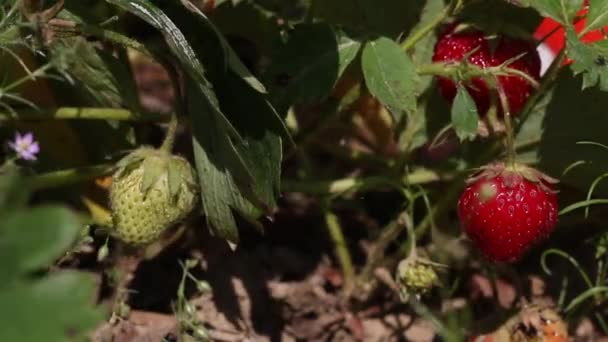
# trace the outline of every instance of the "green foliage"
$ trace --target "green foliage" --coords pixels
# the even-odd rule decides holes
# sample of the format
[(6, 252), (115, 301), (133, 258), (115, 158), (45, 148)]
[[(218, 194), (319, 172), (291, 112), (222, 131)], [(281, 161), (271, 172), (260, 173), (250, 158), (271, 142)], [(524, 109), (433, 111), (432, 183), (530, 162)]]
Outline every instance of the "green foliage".
[[(502, 75), (500, 68), (480, 68), (464, 63), (447, 66), (431, 62), (437, 36), (446, 24), (465, 21), (491, 35), (508, 34), (529, 39), (544, 17), (552, 18), (565, 25), (567, 42), (565, 54), (573, 63), (563, 67), (560, 58), (553, 64), (524, 109), (514, 121), (517, 158), (555, 177), (567, 169), (560, 186), (587, 199), (562, 207), (563, 215), (594, 205), (605, 205), (606, 200), (593, 197), (607, 195), (605, 151), (596, 146), (579, 144), (585, 140), (607, 145), (608, 40), (588, 43), (581, 37), (608, 24), (608, 0), (590, 0), (586, 29), (576, 33), (574, 24), (584, 0), (463, 1), (347, 0), (219, 0), (208, 14), (195, 6), (202, 1), (102, 0), (67, 1), (58, 16), (46, 11), (62, 2), (44, 2), (45, 9), (34, 5), (24, 13), (12, 2), (0, 2), (0, 58), (12, 61), (0, 71), (0, 133), (37, 129), (43, 152), (29, 172), (40, 173), (50, 169), (113, 162), (128, 149), (155, 142), (149, 121), (165, 121), (168, 116), (144, 114), (131, 64), (134, 52), (152, 58), (167, 71), (175, 94), (173, 110), (187, 139), (180, 139), (176, 148), (194, 163), (201, 192), (200, 210), (213, 234), (233, 244), (239, 243), (240, 221), (261, 228), (260, 217), (275, 213), (281, 193), (295, 189), (308, 194), (307, 200), (332, 212), (336, 207), (358, 210), (370, 202), (364, 192), (396, 192), (400, 197), (381, 215), (416, 214), (414, 222), (390, 222), (382, 229), (360, 274), (353, 274), (359, 267), (345, 266), (348, 286), (365, 282), (384, 256), (396, 260), (410, 247), (444, 251), (458, 224), (451, 216), (467, 170), (504, 158), (504, 131), (490, 132), (490, 137), (477, 135), (480, 120), (474, 100), (464, 86), (473, 77), (492, 79)], [(83, 222), (66, 208), (45, 205), (25, 210), (27, 185), (12, 167), (0, 169), (0, 264), (0, 314), (8, 327), (0, 330), (0, 340), (60, 341), (83, 336), (101, 316), (90, 308), (94, 290), (92, 278), (76, 273), (47, 270), (74, 243)], [(206, 332), (184, 290), (188, 278), (203, 287), (189, 272), (193, 265), (185, 266), (175, 307), (181, 333), (206, 338)], [(446, 313), (448, 324), (435, 319), (431, 308), (416, 300), (409, 303), (419, 315), (430, 318), (445, 339), (458, 340), (464, 332), (458, 314)], [(600, 281), (562, 307), (574, 312), (606, 291)], [(452, 104), (440, 98), (434, 80), (439, 76), (461, 81)], [(129, 114), (118, 122), (102, 115), (94, 120), (83, 120), (79, 107), (98, 110), (122, 108)], [(55, 120), (39, 128), (27, 118), (52, 121), (55, 107), (72, 107), (70, 122)], [(86, 199), (90, 195), (75, 187), (71, 191), (43, 192), (39, 198)], [(140, 186), (149, 192), (162, 170), (143, 161), (146, 171)], [(168, 166), (168, 188), (172, 197), (180, 192), (182, 181), (175, 167)], [(344, 233), (337, 249), (342, 265), (353, 265)], [(391, 245), (401, 239), (402, 225), (411, 230), (406, 248)], [(606, 236), (596, 241), (596, 257), (606, 257)], [(77, 181), (100, 177), (76, 170), (68, 173)], [(97, 254), (108, 263), (112, 260), (107, 244)], [(39, 105), (35, 95), (47, 95), (52, 100), (31, 111)], [(377, 223), (385, 221), (366, 209), (365, 217)], [(582, 271), (568, 254), (554, 251), (547, 254), (561, 255)], [(290, 186), (281, 187), (282, 176)], [(342, 228), (333, 226), (335, 236)]]
[(577, 13), (581, 8), (584, 0), (526, 0), (520, 2), (528, 6), (531, 6), (537, 10), (543, 16), (549, 17), (558, 22), (565, 25), (570, 25), (570, 24)]
[[(565, 71), (560, 74), (550, 100), (546, 107), (541, 129), (542, 133), (538, 153), (540, 160), (540, 166), (550, 174), (560, 175), (567, 166), (579, 160), (594, 161), (572, 170), (561, 182), (575, 186), (582, 190), (586, 190), (591, 180), (604, 173), (608, 168), (604, 149), (591, 146), (578, 145), (577, 142), (584, 141), (592, 141), (608, 145), (608, 140), (604, 129), (608, 123), (608, 118), (605, 114), (604, 108), (608, 105), (608, 99), (599, 88), (580, 89), (581, 77), (573, 77), (569, 72)], [(603, 185), (599, 187), (600, 193), (605, 193), (606, 189)], [(594, 125), (588, 125), (591, 121)]]
[(566, 32), (567, 36), (568, 56), (575, 60), (571, 67), (575, 74), (583, 74), (582, 89), (598, 86), (601, 90), (608, 91), (608, 41), (604, 40), (589, 44), (585, 44), (580, 41), (577, 35), (571, 27)]
[(451, 114), (452, 124), (455, 131), (460, 140), (474, 139), (477, 134), (478, 122), (478, 114), (476, 106), (471, 96), (463, 85), (457, 85), (457, 92), (452, 107)]
[(608, 1), (604, 0), (590, 0), (589, 3), (589, 9), (587, 17), (586, 30), (589, 31), (603, 28), (604, 26), (608, 25)]
[(519, 36), (528, 39), (530, 34), (536, 29), (542, 19), (538, 12), (530, 8), (517, 7), (509, 4), (503, 0), (486, 0), (482, 1), (475, 1), (465, 8), (459, 16), (462, 21), (473, 23), (486, 32), (493, 34), (507, 33), (512, 36)]
[(370, 34), (377, 34), (395, 38), (400, 34), (409, 32), (412, 27), (417, 23), (421, 10), (424, 5), (423, 1), (408, 2), (399, 0), (361, 0), (354, 2), (347, 0), (336, 0), (332, 1), (316, 0), (312, 0), (312, 11), (315, 16), (326, 21), (332, 25), (343, 26)]
[(362, 43), (352, 39), (340, 31), (336, 31), (330, 26), (326, 24), (302, 24), (295, 27), (289, 34), (288, 41), (276, 50), (272, 65), (266, 73), (265, 77), (273, 96), (273, 102), (281, 114), (294, 104), (308, 103), (325, 99), (333, 89), (337, 81), (356, 56)]
[[(45, 270), (75, 242), (83, 225), (80, 219), (65, 208), (54, 206), (42, 206), (31, 209), (21, 208), (13, 208), (9, 211), (7, 206), (2, 206), (0, 224), (0, 266), (3, 270), (0, 276), (0, 300), (3, 304), (0, 308), (0, 339), (6, 341), (20, 341), (29, 342), (39, 341), (60, 342), (83, 338), (102, 318), (101, 312), (93, 308), (96, 285), (92, 276), (72, 271), (52, 272), (43, 276), (35, 275)], [(4, 190), (12, 186), (12, 191), (0, 192), (0, 203), (7, 203), (9, 198), (23, 197), (23, 188), (15, 188), (20, 179), (11, 171), (5, 168), (0, 178)], [(11, 204), (20, 203), (24, 204), (22, 200)]]
[[(274, 109), (270, 107), (263, 95), (264, 88), (234, 55), (234, 51), (228, 46), (222, 34), (195, 8), (187, 1), (177, 4), (169, 4), (162, 10), (149, 1), (131, 1), (107, 0), (133, 13), (161, 32), (169, 48), (189, 75), (187, 91), (190, 95), (187, 107), (193, 124), (193, 144), (199, 181), (205, 189), (202, 193), (203, 210), (215, 234), (232, 242), (238, 242), (238, 233), (232, 209), (246, 216), (256, 217), (260, 212), (269, 212), (275, 205), (275, 197), (278, 191), (279, 169), (281, 157), (281, 137), (285, 131)], [(223, 102), (221, 90), (230, 88), (230, 92), (224, 91)], [(214, 51), (212, 60), (206, 51)], [(232, 97), (234, 93), (239, 94), (237, 98)]]
[(381, 37), (373, 41), (366, 43), (362, 55), (362, 66), (365, 82), (370, 92), (382, 102), (391, 112), (396, 122), (400, 121), (405, 113), (412, 114), (416, 109), (416, 99), (415, 88), (417, 76), (414, 64), (395, 42), (385, 37)]

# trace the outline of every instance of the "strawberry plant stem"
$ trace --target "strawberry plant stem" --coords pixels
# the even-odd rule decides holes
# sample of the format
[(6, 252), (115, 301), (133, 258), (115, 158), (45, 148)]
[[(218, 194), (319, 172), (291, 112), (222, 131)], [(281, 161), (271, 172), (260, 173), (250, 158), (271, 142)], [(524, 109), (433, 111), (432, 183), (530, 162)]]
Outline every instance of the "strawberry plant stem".
[(59, 187), (80, 182), (91, 180), (111, 173), (114, 169), (114, 164), (102, 164), (100, 165), (68, 169), (41, 174), (34, 176), (29, 180), (29, 184), (32, 190), (38, 190)]
[(178, 125), (178, 120), (177, 116), (174, 112), (171, 116), (170, 122), (169, 122), (165, 138), (160, 148), (161, 150), (166, 152), (170, 154), (173, 148), (177, 131)]
[(381, 234), (376, 241), (370, 251), (367, 261), (359, 275), (356, 283), (360, 285), (368, 283), (377, 267), (382, 261), (385, 255), (385, 250), (401, 233), (405, 229), (410, 229), (406, 226), (411, 223), (407, 212), (402, 212), (398, 217), (383, 228)]
[(335, 214), (328, 210), (325, 214), (325, 222), (334, 246), (335, 251), (335, 255), (339, 262), (344, 276), (344, 288), (347, 293), (352, 286), (355, 275), (351, 256), (338, 218)]
[(73, 119), (80, 120), (106, 120), (129, 121), (145, 121), (152, 122), (165, 121), (169, 119), (169, 115), (157, 113), (138, 113), (126, 109), (114, 108), (78, 107), (61, 107), (59, 108), (52, 108), (41, 110), (20, 110), (18, 113), (14, 112), (0, 112), (0, 122), (4, 121), (21, 120), (69, 120)]
[(447, 6), (434, 18), (429, 22), (418, 30), (412, 34), (403, 42), (401, 46), (402, 50), (407, 51), (414, 47), (416, 43), (422, 39), (428, 34), (430, 33), (454, 12), (455, 8), (459, 7), (461, 2), (460, 0), (454, 0)]
[[(515, 162), (516, 154), (515, 149), (514, 134), (514, 130), (512, 122), (511, 114), (506, 94), (502, 88), (498, 85), (497, 90), (502, 109), (506, 132), (505, 142), (506, 154), (506, 159), (507, 165), (513, 165)], [(500, 84), (497, 81), (496, 84)]]
[(431, 170), (425, 169), (419, 169), (405, 175), (401, 181), (384, 177), (351, 177), (326, 181), (302, 181), (285, 179), (281, 183), (281, 190), (285, 192), (300, 192), (310, 194), (340, 194), (348, 191), (375, 188), (381, 186), (394, 186), (399, 188), (404, 184), (412, 185), (432, 183), (433, 182), (451, 179), (450, 175), (440, 175)]
[(519, 70), (502, 65), (491, 67), (487, 67), (483, 68), (471, 63), (462, 63), (453, 62), (451, 63), (439, 62), (418, 66), (415, 71), (420, 75), (426, 75), (439, 76), (454, 79), (459, 78), (466, 80), (477, 77), (485, 77), (489, 75), (502, 76), (508, 76), (506, 75), (516, 76), (525, 79), (533, 88), (539, 88), (540, 84), (532, 77), (526, 73)]
[(82, 32), (85, 35), (94, 37), (123, 46), (124, 47), (130, 48), (138, 51), (149, 56), (153, 56), (153, 54), (147, 49), (145, 45), (137, 41), (117, 32), (112, 31), (95, 26), (91, 25), (83, 25), (79, 27)]
[(31, 80), (35, 80), (38, 77), (42, 77), (47, 73), (45, 72), (49, 70), (54, 66), (50, 63), (47, 63), (30, 73), (6, 86), (2, 86), (1, 91), (3, 93), (8, 93), (12, 90), (18, 87)]

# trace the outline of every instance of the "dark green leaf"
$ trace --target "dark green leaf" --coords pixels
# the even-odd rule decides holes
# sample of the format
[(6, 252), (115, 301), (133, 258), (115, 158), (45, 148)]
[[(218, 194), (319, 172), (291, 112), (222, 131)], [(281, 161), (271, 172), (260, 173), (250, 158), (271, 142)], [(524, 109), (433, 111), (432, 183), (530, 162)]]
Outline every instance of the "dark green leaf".
[[(217, 123), (203, 111), (193, 112), (194, 147), (195, 157), (201, 188), (203, 208), (212, 229), (215, 234), (232, 242), (238, 242), (238, 233), (232, 210), (234, 210), (248, 217), (257, 217), (260, 213), (255, 207), (260, 208), (267, 212), (275, 206), (275, 199), (279, 190), (280, 168), (282, 152), (281, 144), (282, 124), (278, 119), (276, 113), (270, 104), (259, 96), (238, 77), (230, 72), (224, 76), (224, 82), (216, 84), (216, 89), (222, 101), (222, 108), (239, 131), (243, 134), (246, 144), (232, 144), (224, 133), (218, 130)], [(222, 166), (236, 162), (229, 159), (225, 149), (236, 148), (244, 158), (241, 162), (245, 163), (254, 176), (255, 182), (242, 183)], [(200, 108), (197, 99), (193, 97), (189, 108)], [(235, 98), (231, 95), (236, 92), (240, 95)]]
[(94, 46), (85, 39), (81, 37), (74, 37), (55, 40), (51, 46), (52, 56), (55, 64), (60, 71), (69, 75), (72, 80), (78, 82), (78, 86), (74, 88), (83, 95), (88, 97), (98, 106), (116, 107), (122, 105), (122, 100), (117, 80), (107, 67), (104, 61), (100, 56)]
[(586, 44), (580, 41), (577, 35), (571, 27), (566, 30), (567, 42), (567, 48), (568, 56), (575, 61), (570, 65), (575, 74), (583, 74), (583, 89), (599, 85), (599, 88), (604, 91), (608, 91), (608, 40), (604, 40), (597, 42)]
[(13, 341), (34, 342), (38, 341), (63, 342), (83, 340), (103, 319), (103, 313), (93, 308), (95, 288), (94, 278), (89, 275), (81, 274), (74, 272), (62, 272), (37, 281), (21, 282), (10, 287), (0, 289), (0, 316), (2, 320), (0, 334), (0, 341)]
[(210, 83), (205, 76), (205, 70), (200, 60), (184, 34), (168, 16), (156, 6), (148, 0), (106, 0), (106, 1), (134, 14), (161, 32), (170, 49), (175, 55), (185, 70), (196, 82), (200, 89), (200, 94), (208, 104), (209, 109), (213, 115), (217, 117), (218, 122), (225, 127), (224, 131), (228, 132), (232, 138), (242, 142), (242, 138), (226, 118), (219, 108), (219, 103)]
[(250, 66), (249, 70), (254, 70), (258, 65), (258, 59), (262, 56), (271, 56), (277, 42), (281, 40), (280, 29), (277, 23), (276, 17), (260, 8), (258, 5), (248, 1), (244, 1), (235, 6), (229, 3), (223, 5), (216, 8), (211, 19), (213, 22), (228, 40), (232, 43), (234, 48), (243, 59), (244, 64)]
[(479, 116), (477, 110), (475, 103), (465, 87), (459, 84), (457, 87), (457, 92), (451, 110), (451, 115), (452, 125), (457, 135), (461, 141), (469, 139), (470, 140), (474, 139), (477, 134)]
[(589, 8), (587, 16), (586, 27), (585, 29), (590, 30), (600, 29), (608, 25), (608, 0), (589, 0)]
[(404, 113), (413, 113), (416, 109), (416, 99), (415, 88), (417, 76), (414, 64), (408, 56), (401, 50), (400, 46), (393, 41), (385, 37), (381, 37), (366, 44), (363, 50), (362, 59), (362, 67), (366, 84), (371, 94), (380, 100), (391, 112), (396, 122), (401, 120)]
[(82, 225), (75, 215), (66, 209), (55, 207), (40, 207), (26, 211), (18, 211), (5, 216), (0, 220), (0, 259), (2, 263), (2, 272), (0, 272), (0, 287), (16, 276), (39, 269), (48, 265), (54, 260), (62, 255), (75, 240)]
[(484, 31), (487, 35), (498, 34), (507, 34), (511, 36), (522, 36), (522, 29), (526, 33), (534, 32), (543, 18), (539, 14), (538, 12), (531, 8), (525, 8), (514, 6), (502, 0), (486, 0), (482, 1), (476, 1), (465, 7), (463, 12), (459, 16), (460, 21), (474, 24), (475, 26)]
[[(605, 111), (608, 106), (608, 98), (604, 92), (597, 88), (580, 89), (581, 77), (573, 77), (568, 70), (564, 70), (558, 79), (550, 100), (546, 106), (544, 118), (542, 122), (542, 138), (538, 152), (540, 159), (540, 167), (551, 175), (560, 176), (568, 166), (577, 161), (587, 161), (584, 165), (577, 167), (560, 179), (562, 183), (576, 187), (586, 192), (590, 185), (591, 181), (604, 173), (608, 170), (607, 151), (597, 146), (581, 145), (576, 143), (582, 141), (591, 141), (603, 144), (608, 144), (608, 137), (605, 130), (608, 125), (608, 117)], [(600, 183), (595, 193), (604, 195), (608, 194), (608, 183)]]
[(542, 15), (546, 17), (550, 17), (556, 21), (564, 25), (571, 25), (573, 19), (577, 13), (581, 8), (583, 4), (583, 0), (524, 0), (519, 2), (521, 3), (534, 8)]
[(29, 197), (28, 187), (23, 177), (19, 173), (18, 167), (15, 164), (7, 163), (0, 167), (0, 216), (21, 208), (26, 204)]
[(274, 103), (282, 114), (293, 104), (306, 103), (323, 99), (328, 96), (339, 78), (346, 68), (356, 56), (360, 46), (359, 42), (351, 39), (343, 34), (335, 32), (328, 24), (314, 24), (312, 25), (299, 25), (292, 32), (286, 45), (279, 49), (267, 74), (266, 78), (274, 95)]
[(281, 136), (287, 133), (277, 114), (265, 99), (260, 87), (253, 81), (221, 34), (207, 19), (204, 15), (184, 1), (160, 3), (162, 10), (146, 0), (130, 1), (108, 0), (134, 13), (162, 32), (171, 50), (178, 58), (187, 78), (188, 109), (193, 127), (193, 144), (202, 197), (203, 209), (214, 233), (233, 242), (239, 241), (233, 210), (248, 216), (256, 216), (273, 208), (278, 190), (281, 150)]
[(181, 0), (184, 7), (194, 14), (195, 14), (198, 20), (213, 32), (216, 34), (216, 37), (219, 41), (224, 52), (228, 67), (238, 75), (248, 82), (251, 87), (262, 93), (266, 93), (266, 90), (262, 83), (258, 81), (256, 77), (252, 75), (250, 71), (241, 61), (224, 37), (215, 26), (202, 12), (189, 1), (185, 0)]
[[(411, 56), (415, 65), (420, 65), (432, 63), (432, 57), (434, 53), (434, 48), (437, 39), (434, 34), (428, 34), (423, 39), (419, 40), (413, 48)], [(415, 26), (412, 32), (417, 32), (436, 19), (438, 13), (444, 10), (445, 5), (443, 0), (431, 0), (426, 2), (426, 4), (422, 12), (419, 23)], [(418, 83), (416, 87), (416, 93), (422, 94), (424, 90), (429, 87), (434, 76), (430, 75), (426, 75), (418, 77)]]
[(425, 3), (424, 1), (382, 0), (358, 0), (354, 2), (351, 0), (312, 0), (312, 10), (315, 16), (323, 19), (331, 24), (348, 27), (357, 30), (365, 30), (365, 31), (394, 38), (401, 34), (410, 32), (411, 28), (417, 23), (422, 9)]

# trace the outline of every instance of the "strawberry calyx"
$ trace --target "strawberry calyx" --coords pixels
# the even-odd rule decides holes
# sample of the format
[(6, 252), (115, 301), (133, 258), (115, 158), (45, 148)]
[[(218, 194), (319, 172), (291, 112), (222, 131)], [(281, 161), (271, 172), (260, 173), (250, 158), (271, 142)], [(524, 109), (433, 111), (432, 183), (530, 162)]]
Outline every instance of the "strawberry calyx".
[(539, 185), (545, 192), (554, 194), (560, 192), (553, 187), (560, 182), (559, 180), (549, 176), (542, 172), (536, 169), (526, 165), (518, 163), (495, 162), (481, 167), (476, 170), (478, 171), (474, 173), (465, 181), (468, 185), (474, 183), (482, 179), (493, 179), (500, 176), (502, 177), (506, 186), (511, 188), (520, 184), (522, 179)]
[[(157, 182), (162, 177), (169, 177), (168, 188), (169, 198), (174, 201), (179, 190), (179, 185), (175, 183), (189, 178), (182, 174), (183, 170), (177, 164), (180, 158), (163, 149), (157, 149), (147, 146), (142, 146), (121, 159), (116, 165), (117, 169), (114, 176), (118, 179), (126, 176), (133, 170), (140, 167), (143, 167), (143, 177), (139, 187), (142, 193), (145, 197), (148, 192)], [(186, 185), (194, 191), (197, 191), (197, 184), (188, 181)]]

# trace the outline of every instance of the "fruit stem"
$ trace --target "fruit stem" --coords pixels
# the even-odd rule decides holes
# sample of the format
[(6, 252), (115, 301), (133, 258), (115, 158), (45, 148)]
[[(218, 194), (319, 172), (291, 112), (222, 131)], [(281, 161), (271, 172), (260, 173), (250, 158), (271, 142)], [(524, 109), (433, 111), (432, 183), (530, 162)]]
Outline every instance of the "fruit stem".
[(176, 100), (175, 103), (175, 109), (172, 113), (165, 138), (160, 148), (160, 150), (170, 154), (174, 145), (179, 123), (178, 112), (183, 112), (182, 94), (179, 80), (179, 76), (174, 66), (161, 56), (158, 56), (158, 60), (165, 69), (169, 75), (175, 95)]
[(414, 259), (417, 257), (416, 242), (416, 234), (414, 230), (413, 224), (410, 216), (406, 214), (401, 216), (400, 219), (404, 220), (403, 225), (406, 225), (405, 226), (407, 230), (408, 238), (410, 241), (410, 250), (407, 258)]
[[(368, 282), (377, 266), (380, 264), (385, 255), (385, 250), (399, 235), (404, 229), (411, 229), (406, 226), (411, 225), (411, 219), (406, 211), (405, 211), (400, 214), (398, 218), (392, 221), (385, 227), (373, 246), (370, 251), (367, 261), (358, 278), (357, 284), (364, 284)], [(416, 236), (415, 232), (412, 236), (412, 238)], [(413, 242), (413, 243), (415, 247), (415, 242)]]
[(166, 121), (170, 116), (158, 113), (137, 113), (126, 109), (114, 108), (77, 107), (60, 107), (58, 108), (50, 108), (43, 111), (39, 110), (25, 110), (18, 113), (4, 112), (0, 112), (0, 122), (4, 121), (21, 120), (31, 120), (35, 121), (42, 120), (68, 120), (72, 119), (83, 120), (106, 120), (129, 121)]
[(117, 44), (140, 52), (148, 56), (153, 56), (153, 54), (149, 51), (145, 45), (134, 39), (132, 39), (120, 33), (102, 28), (94, 25), (84, 24), (76, 27), (76, 29), (82, 32), (85, 36), (89, 36), (94, 37), (99, 39)]
[(506, 95), (504, 91), (500, 85), (500, 83), (496, 82), (497, 86), (496, 88), (500, 101), (503, 112), (506, 133), (505, 146), (507, 155), (506, 156), (506, 164), (512, 166), (514, 165), (516, 156), (514, 137), (514, 132), (511, 115), (508, 102)]
[(344, 285), (345, 293), (349, 292), (353, 285), (355, 274), (352, 259), (338, 218), (334, 213), (329, 210), (327, 210), (325, 214), (325, 222), (335, 249), (335, 255), (339, 262), (344, 276)]
[(111, 173), (114, 170), (115, 164), (103, 164), (99, 165), (79, 168), (68, 169), (41, 174), (32, 177), (29, 181), (32, 190), (36, 190), (59, 187), (80, 182), (91, 180)]
[(177, 131), (179, 121), (175, 112), (171, 116), (170, 122), (169, 122), (166, 135), (164, 140), (159, 150), (166, 152), (170, 154), (173, 148)]
[(422, 168), (413, 171), (403, 176), (402, 180), (385, 177), (350, 177), (332, 180), (322, 181), (291, 180), (287, 179), (281, 181), (281, 190), (284, 192), (300, 192), (310, 194), (341, 194), (347, 191), (375, 188), (381, 186), (392, 186), (401, 189), (404, 183), (410, 185), (415, 185), (424, 184), (451, 179), (451, 175), (441, 175), (431, 170)]

